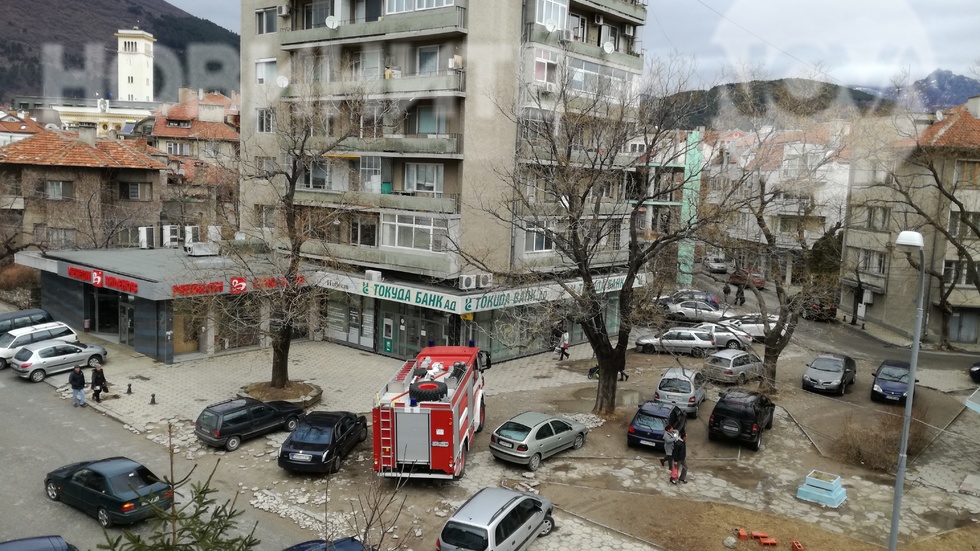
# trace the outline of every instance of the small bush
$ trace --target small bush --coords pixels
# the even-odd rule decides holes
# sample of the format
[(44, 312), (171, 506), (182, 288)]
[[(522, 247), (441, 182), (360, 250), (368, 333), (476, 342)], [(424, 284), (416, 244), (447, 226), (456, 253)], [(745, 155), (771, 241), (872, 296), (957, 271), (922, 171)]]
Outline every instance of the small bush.
[(36, 269), (25, 266), (15, 264), (11, 264), (0, 270), (0, 289), (5, 290), (12, 290), (24, 288), (32, 288), (37, 287), (40, 283), (40, 275)]
[[(903, 424), (904, 408), (891, 413), (878, 412), (855, 419), (851, 415), (844, 420), (841, 433), (835, 442), (834, 453), (845, 462), (878, 471), (891, 472), (896, 468)], [(928, 407), (914, 401), (907, 453), (912, 458), (923, 450), (931, 438), (931, 430), (922, 420), (926, 417)]]

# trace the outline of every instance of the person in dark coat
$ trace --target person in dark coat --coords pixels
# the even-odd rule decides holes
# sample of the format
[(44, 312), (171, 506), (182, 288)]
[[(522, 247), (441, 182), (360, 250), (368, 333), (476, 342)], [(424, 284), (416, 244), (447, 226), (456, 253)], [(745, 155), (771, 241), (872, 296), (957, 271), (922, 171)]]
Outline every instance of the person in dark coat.
[(85, 400), (85, 386), (86, 384), (84, 374), (81, 370), (80, 366), (75, 366), (74, 370), (69, 376), (69, 384), (72, 390), (72, 403), (73, 407), (87, 407)]
[[(686, 461), (686, 444), (687, 436), (686, 434), (682, 434), (680, 439), (674, 442), (672, 453), (673, 465), (678, 467), (680, 471), (678, 480), (683, 483), (687, 484), (686, 476), (688, 471)], [(675, 484), (678, 482), (671, 477), (671, 483)]]
[(93, 369), (91, 386), (93, 391), (93, 397), (97, 403), (101, 403), (100, 393), (108, 391), (108, 383), (105, 377), (101, 364), (99, 364)]
[(735, 298), (735, 305), (745, 305), (745, 285), (738, 285), (737, 288)]

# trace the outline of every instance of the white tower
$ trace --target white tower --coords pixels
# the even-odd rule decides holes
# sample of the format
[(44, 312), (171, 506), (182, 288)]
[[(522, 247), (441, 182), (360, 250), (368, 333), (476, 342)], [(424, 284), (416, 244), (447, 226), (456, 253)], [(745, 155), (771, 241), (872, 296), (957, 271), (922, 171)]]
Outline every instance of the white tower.
[(118, 67), (118, 90), (117, 99), (124, 101), (153, 101), (154, 82), (153, 77), (153, 42), (157, 41), (150, 34), (135, 27), (131, 30), (119, 30), (115, 35), (118, 41), (117, 63)]

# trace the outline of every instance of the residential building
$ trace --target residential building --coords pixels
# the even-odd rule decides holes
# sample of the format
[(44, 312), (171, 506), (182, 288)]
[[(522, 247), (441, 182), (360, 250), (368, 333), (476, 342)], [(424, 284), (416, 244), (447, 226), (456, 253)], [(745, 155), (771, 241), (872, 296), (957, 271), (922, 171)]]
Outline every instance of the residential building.
[(0, 147), (16, 142), (31, 136), (42, 130), (43, 126), (32, 119), (25, 113), (5, 113), (0, 110)]

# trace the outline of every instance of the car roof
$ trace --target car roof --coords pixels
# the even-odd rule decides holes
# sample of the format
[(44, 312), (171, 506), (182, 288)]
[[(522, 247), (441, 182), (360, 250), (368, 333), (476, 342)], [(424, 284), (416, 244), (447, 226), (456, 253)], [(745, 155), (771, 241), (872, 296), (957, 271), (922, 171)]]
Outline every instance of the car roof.
[(641, 404), (638, 409), (648, 415), (664, 418), (669, 418), (670, 414), (676, 406), (665, 404), (653, 401), (648, 401)]
[(742, 355), (747, 355), (750, 353), (742, 350), (732, 349), (723, 349), (718, 351), (711, 354), (711, 356), (718, 357), (726, 358), (730, 359)]
[(758, 399), (763, 396), (763, 394), (750, 390), (742, 388), (734, 388), (720, 394), (719, 401), (724, 401), (730, 403), (750, 403)]
[(555, 418), (555, 416), (538, 412), (528, 411), (519, 414), (508, 420), (532, 427), (547, 420)]
[(665, 370), (661, 376), (661, 379), (670, 378), (677, 378), (689, 380), (693, 378), (698, 371), (699, 370), (677, 367), (673, 367)]
[(35, 351), (52, 346), (57, 345), (74, 344), (86, 349), (89, 345), (79, 342), (69, 343), (65, 341), (57, 339), (50, 339), (28, 344), (23, 346), (24, 349)]
[(0, 551), (61, 551), (76, 550), (78, 549), (69, 544), (60, 536), (41, 536), (7, 541), (5, 542), (0, 542)]
[(350, 414), (348, 412), (340, 411), (316, 411), (307, 413), (300, 418), (300, 421), (310, 424), (317, 425), (332, 425), (345, 416)]
[(466, 501), (463, 506), (452, 515), (451, 519), (474, 525), (483, 526), (489, 525), (502, 509), (518, 498), (522, 497), (527, 494), (504, 488), (496, 487), (483, 488)]
[(252, 404), (257, 403), (257, 400), (250, 398), (234, 398), (209, 405), (205, 409), (219, 412), (223, 412), (232, 410)]
[(911, 369), (910, 363), (906, 361), (886, 359), (881, 364), (879, 367), (889, 366), (904, 369)]
[(55, 328), (58, 327), (67, 327), (67, 325), (62, 322), (48, 322), (30, 326), (13, 329), (7, 332), (12, 336), (16, 337), (42, 330)]
[(356, 537), (347, 537), (334, 540), (329, 543), (322, 539), (303, 542), (289, 547), (283, 551), (363, 551), (367, 548)]
[(836, 360), (843, 361), (849, 360), (853, 361), (853, 359), (848, 356), (844, 354), (837, 353), (831, 352), (823, 352), (814, 358), (814, 360), (821, 358), (831, 358)]
[(121, 457), (112, 457), (94, 461), (83, 466), (109, 477), (116, 475), (130, 472), (142, 465), (131, 459), (119, 456)]

